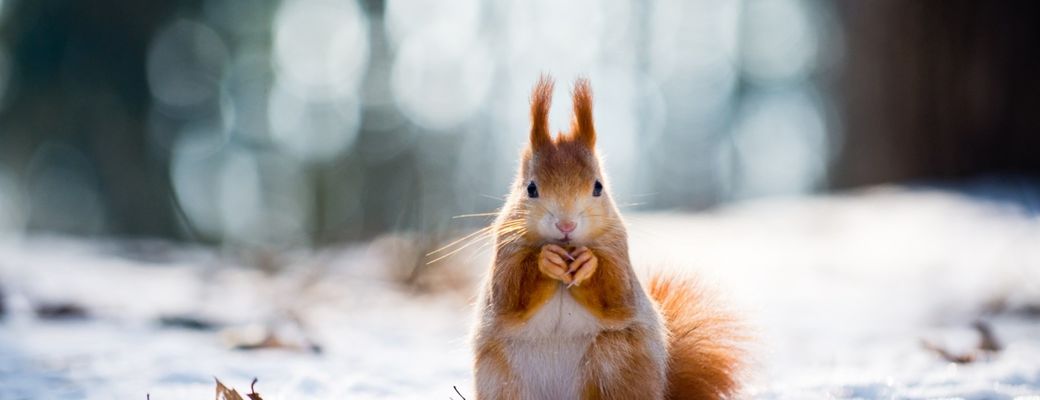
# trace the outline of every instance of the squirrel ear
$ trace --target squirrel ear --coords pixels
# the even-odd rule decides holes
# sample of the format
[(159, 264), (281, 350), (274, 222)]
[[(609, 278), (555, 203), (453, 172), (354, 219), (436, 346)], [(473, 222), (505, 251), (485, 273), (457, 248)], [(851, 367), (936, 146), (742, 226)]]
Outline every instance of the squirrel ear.
[(592, 110), (593, 106), (592, 101), (592, 96), (590, 84), (588, 78), (579, 78), (575, 83), (573, 94), (573, 108), (574, 118), (572, 126), (572, 134), (586, 144), (587, 147), (594, 148), (596, 139), (595, 129), (593, 122)]
[(531, 121), (530, 142), (532, 149), (536, 150), (551, 145), (552, 141), (549, 131), (548, 122), (548, 118), (554, 85), (552, 78), (547, 75), (543, 74), (538, 81), (533, 90), (531, 97)]

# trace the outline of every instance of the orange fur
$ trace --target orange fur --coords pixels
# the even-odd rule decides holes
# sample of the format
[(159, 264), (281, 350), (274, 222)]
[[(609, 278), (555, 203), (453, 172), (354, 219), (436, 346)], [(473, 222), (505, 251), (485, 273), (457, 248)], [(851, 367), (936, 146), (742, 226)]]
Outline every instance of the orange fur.
[(541, 274), (534, 265), (536, 253), (529, 249), (514, 250), (506, 247), (498, 252), (502, 255), (493, 266), (491, 286), (491, 294), (494, 310), (500, 318), (511, 323), (521, 323), (529, 318), (531, 314), (548, 300), (556, 283), (549, 278)]
[(487, 397), (504, 400), (519, 400), (518, 382), (508, 363), (505, 353), (500, 344), (490, 343), (484, 343), (477, 351), (477, 362), (475, 366), (475, 374), (479, 381), (495, 383), (477, 389)]
[(596, 138), (592, 114), (593, 108), (591, 87), (588, 79), (582, 78), (575, 83), (575, 87), (573, 91), (573, 105), (574, 121), (572, 125), (572, 132), (576, 132), (580, 134), (581, 139), (587, 147), (594, 148)]
[[(493, 227), (496, 247), (490, 273), (482, 296), (480, 322), (475, 333), (477, 397), (483, 399), (515, 398), (650, 399), (671, 399), (701, 398), (714, 399), (733, 394), (737, 388), (737, 371), (741, 354), (726, 339), (736, 337), (726, 318), (712, 313), (695, 288), (679, 280), (655, 278), (649, 287), (653, 300), (640, 284), (631, 265), (625, 228), (612, 197), (595, 148), (596, 136), (592, 115), (592, 95), (587, 79), (577, 80), (573, 93), (574, 121), (569, 132), (552, 137), (547, 122), (554, 82), (542, 76), (532, 92), (530, 142), (521, 155), (520, 168), (510, 194)], [(574, 231), (562, 231), (559, 222), (573, 221)], [(593, 192), (598, 184), (603, 191)]]
[[(582, 400), (607, 399), (647, 399), (660, 398), (667, 384), (652, 367), (655, 363), (648, 352), (640, 350), (646, 347), (646, 342), (654, 337), (654, 333), (640, 328), (632, 328), (623, 330), (604, 332), (598, 336), (589, 348), (587, 356), (591, 367), (586, 370), (585, 383), (581, 396)], [(603, 379), (612, 379), (610, 369), (618, 369), (616, 380), (624, 383), (619, 385), (602, 385)], [(593, 360), (599, 360), (611, 365), (599, 365)]]
[(669, 331), (668, 399), (721, 399), (734, 395), (739, 387), (738, 377), (743, 366), (743, 352), (740, 346), (743, 336), (735, 319), (717, 308), (694, 280), (671, 275), (656, 274), (650, 280), (648, 288), (651, 297), (658, 303)]
[(545, 147), (552, 143), (548, 127), (548, 116), (551, 106), (551, 101), (554, 84), (552, 80), (546, 76), (542, 76), (537, 83), (531, 95), (531, 125), (530, 140), (532, 147), (536, 149)]
[(571, 295), (595, 315), (606, 322), (618, 322), (631, 318), (635, 311), (633, 305), (635, 301), (632, 297), (636, 295), (631, 288), (639, 283), (631, 272), (631, 268), (619, 264), (627, 264), (627, 260), (620, 260), (618, 256), (611, 253), (611, 247), (602, 247), (598, 252), (601, 265), (600, 270), (585, 283), (571, 288)]

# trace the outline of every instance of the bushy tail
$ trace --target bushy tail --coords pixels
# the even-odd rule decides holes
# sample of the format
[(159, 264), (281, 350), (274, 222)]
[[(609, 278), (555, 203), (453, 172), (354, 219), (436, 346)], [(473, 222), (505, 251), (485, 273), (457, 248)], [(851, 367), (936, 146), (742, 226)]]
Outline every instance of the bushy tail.
[(669, 332), (668, 399), (721, 399), (733, 397), (739, 388), (740, 375), (745, 365), (743, 343), (747, 336), (736, 319), (714, 305), (693, 279), (659, 273), (651, 277), (648, 287), (651, 297), (659, 304)]

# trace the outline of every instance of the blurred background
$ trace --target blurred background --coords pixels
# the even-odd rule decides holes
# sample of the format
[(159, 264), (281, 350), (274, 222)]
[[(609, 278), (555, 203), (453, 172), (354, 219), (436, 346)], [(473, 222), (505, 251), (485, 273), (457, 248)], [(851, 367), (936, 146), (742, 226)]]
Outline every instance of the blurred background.
[(495, 210), (505, 192), (526, 134), (528, 93), (539, 73), (549, 72), (559, 80), (552, 118), (556, 128), (568, 126), (570, 81), (581, 75), (590, 76), (597, 96), (595, 110), (602, 147), (619, 201), (637, 209), (698, 210), (741, 199), (804, 194), (889, 182), (950, 182), (989, 176), (1025, 182), (1040, 175), (1040, 76), (1038, 6), (1033, 2), (835, 2), (784, 0), (755, 2), (582, 0), (560, 4), (554, 1), (310, 0), (263, 1), (195, 0), (149, 2), (119, 1), (3, 0), (0, 7), (0, 229), (8, 235), (43, 232), (120, 237), (145, 237), (253, 248), (305, 247), (368, 239), (388, 231), (434, 234), (484, 222), (451, 220), (454, 215)]

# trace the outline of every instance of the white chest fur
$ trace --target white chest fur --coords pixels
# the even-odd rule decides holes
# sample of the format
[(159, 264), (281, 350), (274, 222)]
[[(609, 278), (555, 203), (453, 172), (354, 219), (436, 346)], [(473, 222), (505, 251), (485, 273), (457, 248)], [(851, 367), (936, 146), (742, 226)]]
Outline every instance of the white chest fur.
[(552, 398), (557, 399), (577, 398), (581, 386), (579, 365), (593, 339), (601, 331), (602, 327), (598, 319), (575, 301), (564, 286), (560, 285), (553, 297), (534, 314), (513, 336), (507, 351), (510, 364), (518, 375), (525, 390), (525, 398), (534, 399)]

